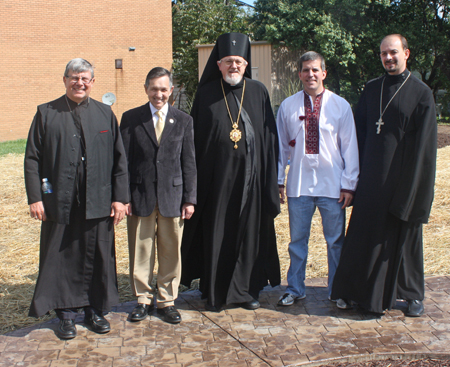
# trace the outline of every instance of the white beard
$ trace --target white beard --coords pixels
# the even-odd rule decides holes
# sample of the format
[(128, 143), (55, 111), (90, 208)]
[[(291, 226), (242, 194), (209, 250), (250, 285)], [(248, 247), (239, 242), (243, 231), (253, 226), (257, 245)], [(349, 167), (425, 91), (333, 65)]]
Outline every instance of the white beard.
[(225, 79), (226, 82), (233, 86), (238, 84), (242, 79), (242, 78), (238, 73), (234, 73), (232, 74), (226, 74)]

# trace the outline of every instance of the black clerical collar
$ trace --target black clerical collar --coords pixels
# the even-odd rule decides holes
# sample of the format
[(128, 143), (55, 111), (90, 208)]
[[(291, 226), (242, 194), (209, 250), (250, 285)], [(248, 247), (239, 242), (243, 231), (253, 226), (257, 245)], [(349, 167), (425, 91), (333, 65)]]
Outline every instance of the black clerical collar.
[(395, 83), (402, 82), (409, 76), (410, 72), (408, 69), (405, 69), (405, 71), (403, 73), (395, 75), (392, 75), (388, 73), (386, 73), (386, 77), (387, 81), (391, 83)]
[(87, 98), (80, 103), (78, 103), (72, 100), (66, 95), (65, 97), (67, 102), (68, 103), (71, 110), (73, 110), (78, 107), (80, 106), (81, 107), (87, 108), (89, 104), (90, 97)]

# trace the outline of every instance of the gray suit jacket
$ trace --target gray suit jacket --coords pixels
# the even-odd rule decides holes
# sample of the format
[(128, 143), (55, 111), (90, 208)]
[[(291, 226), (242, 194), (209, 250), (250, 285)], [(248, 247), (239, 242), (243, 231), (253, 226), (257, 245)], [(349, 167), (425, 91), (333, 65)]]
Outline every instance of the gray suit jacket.
[(181, 208), (184, 203), (196, 204), (197, 190), (197, 178), (193, 132), (193, 122), (192, 117), (169, 105), (165, 126), (158, 146), (149, 103), (123, 113), (120, 128), (128, 161), (128, 167), (130, 182), (131, 201), (133, 215), (145, 217), (150, 215), (153, 211), (157, 202), (161, 214), (165, 217), (179, 217), (181, 213)]

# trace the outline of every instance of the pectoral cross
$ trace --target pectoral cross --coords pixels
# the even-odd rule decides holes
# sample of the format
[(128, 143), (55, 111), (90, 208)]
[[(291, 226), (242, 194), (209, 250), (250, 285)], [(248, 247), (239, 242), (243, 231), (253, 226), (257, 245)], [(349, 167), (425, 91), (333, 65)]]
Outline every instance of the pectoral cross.
[(377, 134), (380, 134), (381, 130), (381, 125), (384, 125), (384, 121), (383, 123), (381, 115), (379, 119), (376, 123), (377, 127)]

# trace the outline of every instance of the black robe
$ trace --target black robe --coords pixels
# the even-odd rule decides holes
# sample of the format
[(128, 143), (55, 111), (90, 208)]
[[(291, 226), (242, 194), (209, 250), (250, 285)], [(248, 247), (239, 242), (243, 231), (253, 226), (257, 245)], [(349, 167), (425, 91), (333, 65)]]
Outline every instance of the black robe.
[[(119, 300), (117, 282), (115, 256), (113, 218), (109, 217), (112, 201), (128, 203), (128, 174), (126, 157), (117, 121), (110, 107), (90, 98), (79, 105), (64, 96), (56, 100), (39, 106), (30, 129), (25, 156), (25, 180), (29, 205), (42, 200), (48, 221), (42, 222), (41, 233), (39, 273), (29, 315), (38, 317), (53, 309), (76, 308), (90, 305), (100, 311), (108, 311)], [(53, 194), (41, 194), (41, 178), (47, 178), (53, 186)]]
[(382, 82), (384, 78), (383, 109), (409, 74), (407, 69), (403, 74), (395, 76), (387, 75), (368, 82), (356, 109), (355, 117), (360, 155), (360, 177), (354, 201), (352, 214), (333, 286), (332, 297), (352, 300), (368, 311), (380, 313), (395, 306), (396, 299), (415, 300), (424, 300), (424, 281), (422, 235), (422, 224), (427, 223), (433, 198), (436, 164), (437, 126), (434, 99), (431, 90), (412, 74), (384, 112), (382, 130), (378, 135), (376, 121), (380, 118), (380, 97)]
[[(207, 298), (211, 305), (219, 307), (225, 304), (246, 302), (258, 297), (260, 291), (269, 281), (272, 286), (280, 284), (280, 271), (273, 218), (280, 212), (277, 179), (277, 166), (278, 146), (276, 126), (267, 90), (260, 82), (245, 78), (246, 83), (244, 99), (239, 125), (242, 135), (236, 150), (230, 136), (232, 125), (226, 108), (219, 78), (201, 87), (197, 93), (191, 113), (194, 120), (194, 134), (198, 172), (198, 203), (193, 217), (185, 225), (182, 248), (182, 283), (189, 286), (193, 279), (199, 278), (203, 298)], [(243, 88), (243, 81), (234, 87), (224, 81), (223, 84), (232, 116), (236, 121)]]

